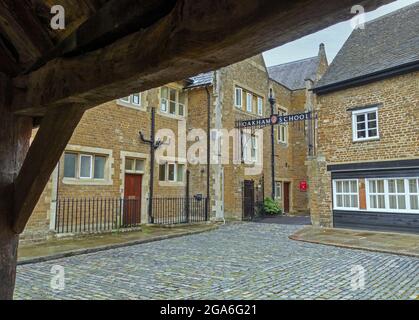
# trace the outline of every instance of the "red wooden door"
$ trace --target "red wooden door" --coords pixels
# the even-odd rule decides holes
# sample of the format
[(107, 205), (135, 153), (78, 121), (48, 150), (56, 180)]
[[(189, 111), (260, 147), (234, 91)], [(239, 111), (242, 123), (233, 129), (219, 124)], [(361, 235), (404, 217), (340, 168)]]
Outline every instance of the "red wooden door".
[(289, 213), (290, 207), (290, 183), (288, 182), (284, 182), (284, 213)]
[(124, 213), (123, 224), (124, 226), (135, 225), (139, 224), (141, 221), (141, 205), (142, 183), (142, 175), (129, 174), (125, 174), (124, 202)]

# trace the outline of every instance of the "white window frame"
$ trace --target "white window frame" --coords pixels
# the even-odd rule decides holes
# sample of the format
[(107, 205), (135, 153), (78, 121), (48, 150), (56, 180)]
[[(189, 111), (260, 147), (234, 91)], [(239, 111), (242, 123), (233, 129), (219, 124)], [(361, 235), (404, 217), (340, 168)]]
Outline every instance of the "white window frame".
[(263, 98), (259, 97), (257, 97), (257, 111), (258, 115), (262, 116), (263, 114)]
[[(283, 182), (281, 181), (275, 181), (275, 199), (279, 200), (283, 200), (282, 199)], [(280, 190), (279, 195), (277, 191), (277, 190), (279, 186), (279, 192)]]
[(246, 94), (246, 111), (250, 113), (253, 111), (253, 94), (248, 92)]
[[(277, 142), (281, 144), (288, 144), (288, 125), (286, 124), (281, 124), (277, 126)], [(280, 108), (278, 108), (278, 114), (281, 115), (285, 115), (288, 113), (287, 110)], [(283, 135), (281, 131), (281, 130), (283, 129)]]
[[(170, 162), (166, 162), (166, 163), (162, 164), (164, 163), (159, 164), (159, 169), (158, 173), (159, 177), (159, 182), (174, 183), (185, 183), (186, 167), (185, 163)], [(169, 165), (174, 165), (174, 180), (169, 180)], [(182, 165), (184, 169), (183, 175), (183, 179), (180, 181), (178, 181), (178, 175), (179, 165)], [(165, 180), (160, 180), (160, 165), (166, 166), (165, 167)]]
[[(185, 96), (185, 101), (184, 103), (180, 103), (180, 99), (179, 99), (182, 89), (165, 85), (167, 86), (162, 86), (159, 91), (160, 111), (164, 114), (169, 116), (174, 117), (184, 118), (187, 114), (187, 96)], [(168, 97), (167, 99), (162, 97), (162, 88), (166, 88), (168, 91)], [(170, 97), (170, 91), (173, 90), (176, 92), (175, 101), (171, 100)], [(175, 103), (175, 113), (171, 113), (170, 110), (170, 105), (171, 101)], [(179, 106), (183, 106), (183, 114), (179, 114)], [(166, 102), (166, 106), (165, 104), (166, 110), (162, 109), (163, 102), (165, 100)]]
[[(242, 102), (243, 98), (243, 89), (239, 87), (235, 87), (235, 95), (234, 99), (235, 103), (235, 107), (240, 108), (238, 109), (242, 109), (243, 101)], [(238, 96), (240, 97), (240, 101), (238, 103), (237, 98)], [(238, 95), (238, 92), (240, 92), (240, 94)]]
[[(79, 179), (87, 180), (86, 179), (92, 180), (93, 178), (93, 155), (88, 154), (84, 154), (80, 153), (78, 158), (79, 164)], [(82, 157), (85, 157), (90, 158), (90, 169), (89, 176), (81, 176), (81, 166), (82, 168), (81, 161)]]
[[(379, 130), (378, 111), (378, 107), (371, 107), (373, 108), (369, 108), (360, 110), (352, 111), (352, 129), (353, 141), (361, 141), (376, 140), (380, 138)], [(358, 131), (362, 131), (357, 129), (357, 117), (361, 115), (364, 115), (366, 137), (362, 138), (358, 138)], [(369, 136), (369, 132), (370, 128), (369, 127), (368, 115), (369, 113), (373, 113), (375, 112), (376, 117), (375, 122), (376, 120), (376, 128), (372, 128), (372, 129), (376, 129), (377, 135), (375, 136)]]
[(134, 94), (130, 96), (131, 98), (131, 104), (137, 106), (141, 106), (142, 104), (142, 94), (140, 93), (135, 93), (138, 94), (139, 98), (139, 100), (138, 104), (134, 102)]
[[(408, 213), (419, 214), (419, 210), (411, 209), (410, 196), (413, 195), (418, 195), (419, 193), (410, 193), (409, 184), (409, 180), (416, 179), (418, 184), (419, 177), (390, 177), (388, 178), (370, 178), (366, 179), (366, 190), (367, 210), (370, 211), (382, 212), (395, 213)], [(406, 209), (390, 209), (390, 204), (389, 195), (403, 195), (400, 193), (389, 193), (389, 180), (404, 180), (404, 184)], [(384, 180), (385, 200), (385, 209), (377, 208), (371, 208), (370, 202), (370, 198), (369, 181), (372, 180)]]
[[(333, 182), (333, 208), (334, 210), (355, 211), (359, 211), (360, 206), (359, 185), (359, 180), (357, 179), (334, 179)], [(338, 193), (342, 195), (342, 196), (347, 195), (351, 196), (356, 195), (357, 197), (357, 206), (355, 207), (343, 207), (345, 206), (339, 207), (337, 205), (337, 190), (336, 183), (339, 182), (347, 182), (345, 181), (349, 181), (349, 185), (351, 185), (351, 181), (356, 181), (356, 192), (354, 192), (344, 193), (342, 188), (342, 193)], [(342, 200), (342, 204), (344, 205), (344, 200)]]
[[(125, 173), (136, 174), (144, 174), (144, 170), (146, 169), (141, 170), (137, 170), (136, 167), (137, 161), (142, 162), (144, 163), (144, 167), (145, 169), (145, 159), (135, 158), (129, 157), (125, 157), (125, 167), (124, 169)], [(133, 162), (133, 169), (127, 169), (126, 166), (127, 160), (132, 160)]]

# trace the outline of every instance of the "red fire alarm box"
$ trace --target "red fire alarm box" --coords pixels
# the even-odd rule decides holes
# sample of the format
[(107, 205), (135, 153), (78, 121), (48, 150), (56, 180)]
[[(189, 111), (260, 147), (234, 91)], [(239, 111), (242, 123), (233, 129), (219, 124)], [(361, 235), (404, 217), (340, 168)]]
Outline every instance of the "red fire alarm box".
[(307, 186), (308, 188), (307, 181), (300, 181), (299, 187), (300, 191), (305, 192), (307, 191)]

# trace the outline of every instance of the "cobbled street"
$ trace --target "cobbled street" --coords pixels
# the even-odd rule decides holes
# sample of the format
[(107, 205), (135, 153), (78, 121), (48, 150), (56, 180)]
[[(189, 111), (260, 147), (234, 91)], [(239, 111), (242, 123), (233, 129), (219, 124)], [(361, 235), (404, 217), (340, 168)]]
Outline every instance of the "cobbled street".
[[(259, 223), (238, 223), (222, 226), (217, 230), (200, 234), (116, 249), (41, 263), (18, 266), (15, 299), (416, 299), (419, 294), (419, 259), (410, 257), (318, 245), (289, 240), (288, 236), (302, 226)], [(51, 268), (56, 265), (64, 266), (65, 286), (64, 290), (51, 289)], [(359, 282), (356, 291), (353, 286), (352, 269), (359, 270), (360, 265), (365, 272), (365, 283)]]

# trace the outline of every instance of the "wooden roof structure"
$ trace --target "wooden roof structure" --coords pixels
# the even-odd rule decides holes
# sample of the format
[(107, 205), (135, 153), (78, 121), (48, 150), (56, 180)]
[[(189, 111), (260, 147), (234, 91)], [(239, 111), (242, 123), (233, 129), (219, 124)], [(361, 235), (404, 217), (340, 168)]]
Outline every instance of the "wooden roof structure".
[[(18, 234), (22, 232), (38, 199), (75, 128), (87, 109), (116, 98), (155, 87), (234, 63), (354, 16), (349, 12), (354, 4), (363, 5), (368, 11), (392, 0), (345, 0), (337, 1), (315, 0), (89, 0), (0, 0), (0, 284), (0, 297), (10, 297), (14, 281)], [(62, 30), (51, 30), (51, 5), (62, 5), (65, 10), (66, 28)], [(29, 149), (29, 139), (34, 119), (40, 119), (40, 129)]]

